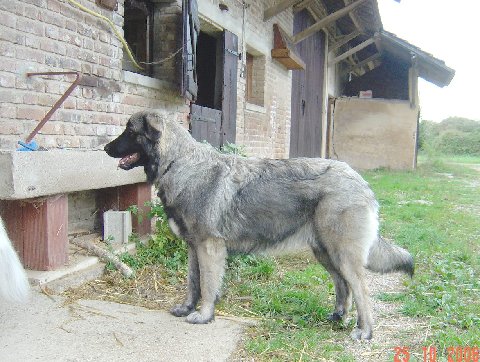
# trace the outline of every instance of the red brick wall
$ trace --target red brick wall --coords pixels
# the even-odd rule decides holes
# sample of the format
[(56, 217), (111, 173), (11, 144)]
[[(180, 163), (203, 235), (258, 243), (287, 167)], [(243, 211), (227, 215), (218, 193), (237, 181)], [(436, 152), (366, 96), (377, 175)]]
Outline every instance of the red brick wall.
[[(166, 109), (179, 121), (186, 123), (188, 107), (179, 95), (177, 57), (156, 66), (153, 72), (158, 79), (142, 76), (122, 70), (123, 50), (119, 41), (105, 22), (74, 7), (64, 0), (16, 0), (0, 2), (0, 149), (15, 149), (19, 140), (24, 140), (55, 102), (71, 84), (73, 77), (27, 78), (26, 72), (63, 71), (78, 71), (84, 74), (80, 84), (45, 125), (35, 139), (41, 146), (92, 149), (97, 148), (120, 133), (128, 117), (135, 112), (148, 108)], [(270, 50), (273, 43), (273, 23), (278, 22), (290, 33), (292, 28), (291, 8), (266, 22), (262, 21), (264, 9), (274, 4), (274, 0), (251, 2), (246, 11), (247, 30), (253, 35), (246, 38), (246, 45), (264, 59), (264, 68), (259, 77), (265, 81), (263, 107), (253, 109), (245, 101), (244, 79), (239, 76), (242, 64), (239, 60), (237, 130), (237, 143), (245, 145), (249, 154), (267, 157), (288, 157), (290, 114), (291, 71), (271, 59)], [(156, 15), (156, 31), (166, 31), (154, 45), (154, 53), (162, 59), (178, 48), (179, 27), (174, 24), (178, 21), (180, 0), (167, 3), (156, 3), (162, 13)], [(225, 26), (242, 38), (241, 29), (242, 10), (237, 0), (228, 0), (229, 12), (220, 16), (230, 17)], [(118, 11), (108, 11), (97, 6), (94, 0), (78, 0), (85, 6), (111, 19), (122, 33), (124, 1), (120, 0)], [(260, 49), (255, 49), (254, 39), (264, 42)], [(218, 1), (214, 0), (211, 7), (218, 10)]]
[[(42, 129), (35, 139), (42, 147), (65, 147), (94, 149), (120, 133), (125, 122), (132, 113), (147, 108), (167, 109), (179, 119), (184, 120), (188, 110), (178, 92), (171, 84), (136, 75), (125, 80), (125, 73), (122, 69), (123, 50), (119, 41), (105, 22), (76, 8), (65, 1), (53, 0), (17, 0), (0, 2), (0, 149), (14, 149), (18, 140), (25, 139), (73, 81), (74, 76), (26, 77), (26, 72), (65, 71), (82, 71), (83, 77), (79, 85)], [(99, 8), (93, 0), (79, 1), (85, 6), (111, 19), (122, 33), (123, 19), (123, 1), (119, 1), (118, 13)]]

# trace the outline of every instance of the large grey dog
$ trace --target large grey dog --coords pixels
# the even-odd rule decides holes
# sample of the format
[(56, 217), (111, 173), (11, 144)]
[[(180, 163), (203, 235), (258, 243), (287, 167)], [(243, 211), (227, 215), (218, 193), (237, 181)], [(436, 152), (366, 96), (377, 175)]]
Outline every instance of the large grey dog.
[[(336, 305), (329, 319), (338, 320), (344, 319), (352, 304), (352, 293), (357, 307), (357, 328), (351, 333), (354, 339), (370, 339), (372, 335), (372, 315), (369, 296), (364, 274), (364, 268), (377, 272), (402, 271), (413, 275), (413, 259), (407, 251), (382, 239), (378, 232), (378, 205), (370, 188), (360, 175), (343, 162), (314, 158), (304, 158), (277, 160), (250, 158), (221, 154), (209, 145), (196, 142), (182, 125), (168, 120), (167, 116), (154, 112), (136, 113), (129, 119), (125, 131), (116, 139), (105, 146), (105, 150), (111, 157), (120, 158), (119, 167), (126, 170), (143, 165), (149, 182), (155, 184), (169, 220), (172, 231), (188, 242), (188, 287), (185, 301), (170, 311), (176, 316), (185, 316), (188, 323), (209, 323), (214, 317), (214, 306), (219, 297), (228, 252), (259, 252), (274, 250), (310, 248), (318, 260), (332, 276), (336, 292)], [(196, 307), (201, 296), (203, 303), (197, 312)]]

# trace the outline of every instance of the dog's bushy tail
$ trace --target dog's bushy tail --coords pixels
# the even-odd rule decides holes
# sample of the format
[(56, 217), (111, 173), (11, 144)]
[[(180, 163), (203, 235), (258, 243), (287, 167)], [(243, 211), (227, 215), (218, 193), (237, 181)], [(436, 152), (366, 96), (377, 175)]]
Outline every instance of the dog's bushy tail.
[(13, 247), (4, 227), (2, 220), (0, 218), (0, 296), (8, 301), (15, 302), (25, 302), (27, 299), (29, 294), (30, 288), (27, 276)]
[(414, 273), (414, 263), (413, 258), (408, 251), (398, 246), (393, 244), (379, 236), (376, 242), (371, 247), (368, 255), (366, 268), (372, 271), (380, 273), (386, 273), (400, 271), (407, 273), (412, 277)]

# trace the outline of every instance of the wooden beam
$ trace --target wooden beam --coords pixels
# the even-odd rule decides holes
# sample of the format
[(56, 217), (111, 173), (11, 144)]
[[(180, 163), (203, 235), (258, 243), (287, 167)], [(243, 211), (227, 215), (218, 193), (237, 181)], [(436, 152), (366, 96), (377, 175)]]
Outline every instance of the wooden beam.
[(264, 21), (266, 21), (290, 7), (294, 5), (300, 1), (301, 0), (283, 0), (277, 4), (272, 6), (264, 11)]
[(329, 65), (333, 65), (345, 59), (355, 53), (375, 42), (375, 40), (373, 37), (363, 42), (343, 53), (335, 58), (330, 62), (329, 61)]
[(308, 28), (298, 33), (293, 36), (293, 41), (295, 44), (301, 41), (327, 26), (331, 23), (346, 15), (348, 13), (352, 11), (357, 7), (363, 3), (371, 0), (357, 0), (349, 5), (327, 16), (321, 20), (314, 24)]
[(302, 11), (304, 8), (308, 7), (313, 0), (302, 0), (302, 1), (295, 5), (293, 10), (295, 13), (298, 12)]
[(376, 53), (371, 56), (360, 62), (350, 67), (345, 70), (345, 73), (353, 72), (358, 68), (360, 68), (368, 64), (369, 63), (374, 61), (380, 58), (381, 57), (381, 53)]
[(329, 52), (335, 51), (336, 50), (342, 46), (346, 44), (351, 40), (352, 40), (361, 34), (361, 32), (357, 30), (356, 30), (351, 33), (346, 35), (341, 38), (329, 48)]

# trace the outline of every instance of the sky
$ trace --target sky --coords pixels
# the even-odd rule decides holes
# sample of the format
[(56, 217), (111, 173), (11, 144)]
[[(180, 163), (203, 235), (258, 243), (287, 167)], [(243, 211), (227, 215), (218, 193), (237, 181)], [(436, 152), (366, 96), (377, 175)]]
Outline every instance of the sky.
[(399, 3), (393, 0), (378, 0), (380, 12), (384, 29), (444, 61), (447, 66), (454, 69), (456, 73), (452, 81), (448, 86), (441, 88), (420, 78), (419, 83), (419, 93), (421, 109), (421, 119), (439, 122), (451, 116), (463, 117), (480, 121), (480, 96), (476, 89), (480, 84), (480, 70), (478, 69), (480, 50), (478, 46), (480, 34), (480, 0), (403, 0)]

